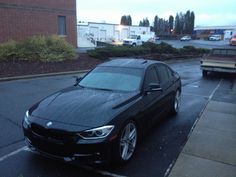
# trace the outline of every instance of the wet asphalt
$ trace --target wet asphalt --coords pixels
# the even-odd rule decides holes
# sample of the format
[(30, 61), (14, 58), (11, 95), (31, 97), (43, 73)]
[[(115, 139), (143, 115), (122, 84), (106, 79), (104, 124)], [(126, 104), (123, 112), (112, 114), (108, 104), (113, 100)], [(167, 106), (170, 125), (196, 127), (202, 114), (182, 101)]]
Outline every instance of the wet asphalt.
[(11, 81), (5, 82), (0, 82), (0, 177), (58, 177), (68, 177), (113, 176), (150, 177), (165, 176), (169, 168), (174, 163), (187, 140), (189, 133), (195, 122), (199, 117), (209, 99), (232, 103), (236, 103), (236, 76), (231, 74), (211, 74), (206, 78), (202, 78), (199, 62), (199, 60), (190, 60), (190, 61), (171, 63), (170, 66), (179, 73), (182, 79), (182, 102), (179, 114), (176, 116), (167, 116), (147, 132), (138, 145), (137, 150), (133, 158), (129, 163), (122, 167), (106, 166), (100, 166), (84, 167), (72, 165), (41, 157), (33, 154), (26, 150), (19, 149), (25, 146), (21, 125), (25, 112), (30, 106), (41, 99), (58, 90), (64, 88), (73, 84), (74, 82), (72, 75), (50, 77)]

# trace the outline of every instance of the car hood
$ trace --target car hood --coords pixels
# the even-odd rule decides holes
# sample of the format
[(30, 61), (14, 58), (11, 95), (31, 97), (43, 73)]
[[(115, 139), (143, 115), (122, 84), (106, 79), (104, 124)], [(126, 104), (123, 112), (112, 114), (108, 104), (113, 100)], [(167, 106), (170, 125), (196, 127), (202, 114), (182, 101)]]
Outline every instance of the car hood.
[(59, 122), (59, 123), (90, 127), (96, 127), (101, 126), (109, 122), (113, 118), (128, 104), (138, 97), (138, 92), (123, 92), (125, 93), (119, 92), (107, 91), (91, 89), (82, 88), (74, 87), (70, 87), (54, 94), (44, 99), (32, 107), (30, 111), (31, 116), (43, 119), (54, 122)]

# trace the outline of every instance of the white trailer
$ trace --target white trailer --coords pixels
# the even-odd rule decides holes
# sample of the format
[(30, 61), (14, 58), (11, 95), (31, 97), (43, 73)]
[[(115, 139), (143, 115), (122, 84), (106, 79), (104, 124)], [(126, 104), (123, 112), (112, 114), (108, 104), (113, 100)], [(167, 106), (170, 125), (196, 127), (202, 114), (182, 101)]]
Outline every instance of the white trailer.
[[(121, 42), (124, 40), (123, 39), (127, 38), (131, 35), (135, 35), (139, 34), (144, 35), (142, 34), (148, 35), (153, 33), (150, 31), (150, 27), (130, 26), (126, 26), (117, 24), (101, 23), (92, 22), (88, 22), (86, 23), (79, 23), (77, 26), (77, 30), (78, 36), (93, 40), (97, 41), (108, 42), (117, 41)], [(80, 42), (79, 40), (78, 43)]]

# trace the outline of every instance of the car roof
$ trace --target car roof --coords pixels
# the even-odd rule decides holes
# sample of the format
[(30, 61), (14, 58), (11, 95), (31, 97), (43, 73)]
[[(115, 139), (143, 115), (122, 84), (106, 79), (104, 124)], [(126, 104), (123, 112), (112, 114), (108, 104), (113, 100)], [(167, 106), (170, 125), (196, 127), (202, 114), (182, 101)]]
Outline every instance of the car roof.
[(109, 61), (101, 64), (97, 66), (115, 67), (120, 67), (137, 68), (146, 68), (151, 65), (155, 63), (163, 63), (158, 61), (153, 60), (139, 59), (113, 59)]

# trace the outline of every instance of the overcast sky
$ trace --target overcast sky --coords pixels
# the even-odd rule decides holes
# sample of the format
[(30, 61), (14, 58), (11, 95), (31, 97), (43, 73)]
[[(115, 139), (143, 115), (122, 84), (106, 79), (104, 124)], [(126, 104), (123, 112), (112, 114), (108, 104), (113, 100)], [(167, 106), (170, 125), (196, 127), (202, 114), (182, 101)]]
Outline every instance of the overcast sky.
[(162, 18), (168, 19), (170, 15), (176, 16), (176, 13), (180, 12), (184, 12), (184, 13), (188, 10), (194, 11), (195, 15), (195, 26), (213, 26), (232, 25), (236, 25), (236, 0), (77, 0), (77, 21), (96, 22), (103, 22), (119, 24), (122, 15), (131, 15), (133, 23), (133, 25), (138, 25), (140, 20), (147, 17), (152, 24), (153, 22), (155, 14)]

